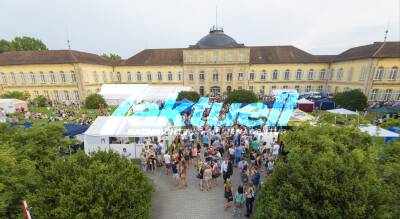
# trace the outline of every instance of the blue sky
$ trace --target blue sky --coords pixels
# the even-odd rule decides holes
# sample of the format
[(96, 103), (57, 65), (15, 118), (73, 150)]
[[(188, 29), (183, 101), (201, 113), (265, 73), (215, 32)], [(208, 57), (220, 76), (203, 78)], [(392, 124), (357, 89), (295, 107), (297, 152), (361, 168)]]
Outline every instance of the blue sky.
[(321, 0), (199, 0), (74, 0), (0, 0), (0, 38), (9, 40), (17, 36), (24, 35), (36, 37), (42, 39), (50, 49), (67, 49), (67, 39), (69, 35), (72, 49), (100, 54), (105, 53), (116, 53), (125, 58), (129, 57), (146, 48), (186, 48), (191, 44), (195, 44), (200, 38), (207, 34), (209, 29), (215, 22), (215, 9), (218, 5), (218, 24), (224, 27), (225, 33), (231, 36), (239, 42), (249, 46), (286, 45), (293, 45), (313, 54), (337, 54), (348, 48), (383, 40), (385, 29), (389, 28), (388, 41), (400, 41), (400, 16), (399, 12), (400, 0), (337, 0), (333, 1)]

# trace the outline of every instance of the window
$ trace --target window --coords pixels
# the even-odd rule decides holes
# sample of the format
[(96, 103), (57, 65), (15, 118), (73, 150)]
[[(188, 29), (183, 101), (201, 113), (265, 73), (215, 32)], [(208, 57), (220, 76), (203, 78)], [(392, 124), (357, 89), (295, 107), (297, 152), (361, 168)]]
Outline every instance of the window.
[(228, 52), (227, 57), (227, 62), (232, 62), (233, 58), (232, 52)]
[(260, 79), (263, 81), (265, 81), (267, 79), (267, 75), (266, 70), (262, 70), (261, 73)]
[(70, 100), (69, 93), (69, 92), (65, 90), (64, 93), (64, 99), (66, 100)]
[[(204, 71), (200, 71), (199, 76), (199, 80), (200, 82), (204, 82), (205, 80), (205, 75)], [(204, 89), (203, 87), (203, 91), (204, 93)]]
[(53, 99), (56, 99), (54, 100), (59, 101), (60, 100), (58, 91), (54, 90), (56, 91), (53, 91)]
[(296, 73), (296, 80), (302, 80), (302, 70), (300, 69), (298, 69)]
[(94, 82), (96, 82), (97, 84), (98, 80), (98, 75), (96, 71), (94, 71), (93, 74), (93, 78)]
[(218, 53), (216, 50), (213, 54), (213, 62), (218, 62), (219, 56), (218, 57)]
[(398, 68), (399, 67), (394, 66), (396, 67), (392, 67), (391, 72), (390, 70), (389, 80), (397, 80)]
[(203, 63), (204, 62), (204, 58), (203, 54), (200, 54), (198, 58), (198, 62)]
[(189, 53), (186, 57), (186, 61), (190, 63), (191, 61), (192, 63), (192, 55), (190, 54)]
[(66, 83), (66, 79), (65, 74), (62, 70), (60, 73), (61, 82), (64, 83)]
[(288, 87), (289, 86), (285, 85), (281, 87), (284, 89), (288, 89)]
[(300, 93), (300, 86), (299, 85), (295, 85), (294, 87), (298, 93), (299, 91)]
[(255, 74), (254, 70), (252, 70), (249, 75), (249, 80), (254, 80), (255, 76)]
[(313, 80), (314, 72), (313, 68), (312, 70), (311, 68), (308, 73), (308, 78), (307, 76), (308, 80)]
[(75, 100), (79, 100), (78, 101), (80, 100), (80, 96), (78, 91), (76, 89), (74, 92)]
[(348, 74), (347, 81), (349, 81), (347, 82), (352, 81), (354, 68), (352, 67), (350, 67)]
[(15, 74), (12, 72), (11, 74), (10, 72), (12, 83), (15, 84), (17, 83)]
[(329, 76), (329, 80), (332, 80), (334, 76), (334, 69), (332, 69), (334, 68), (330, 69)]
[(189, 81), (193, 81), (194, 80), (194, 76), (192, 72), (190, 72), (188, 76), (189, 77)]
[(212, 78), (214, 82), (217, 82), (219, 78), (218, 77), (218, 72), (219, 71), (215, 70), (214, 69)]
[[(107, 77), (105, 72), (103, 70), (102, 75), (103, 82), (107, 82)], [(129, 72), (129, 74), (130, 74), (130, 73)]]
[(327, 70), (324, 69), (320, 70), (320, 72), (319, 79), (322, 80), (328, 79), (326, 77), (326, 71)]
[(276, 88), (275, 84), (274, 86), (273, 84), (271, 87), (271, 90), (275, 90)]
[(127, 81), (130, 81), (128, 82), (132, 81), (132, 77), (131, 72), (127, 72)]
[(177, 77), (178, 75), (178, 81), (181, 81), (182, 79), (182, 73), (180, 72), (179, 71)]
[(319, 92), (322, 92), (323, 90), (323, 85), (319, 85), (317, 88), (318, 93)]
[(26, 84), (26, 80), (25, 75), (23, 72), (20, 72), (20, 76), (21, 82), (22, 84)]
[(284, 79), (286, 80), (290, 80), (290, 70), (287, 69), (284, 73)]
[(265, 94), (265, 86), (261, 86), (260, 90), (260, 94), (263, 95)]
[(41, 72), (39, 73), (40, 79), (40, 83), (43, 84), (45, 83), (45, 76), (43, 72)]
[(35, 90), (34, 92), (33, 90), (34, 97), (38, 97), (39, 96), (39, 92)]
[[(278, 78), (278, 70), (274, 70), (272, 76), (272, 80), (277, 80)], [(289, 70), (286, 70), (288, 73), (285, 72), (285, 79), (286, 77), (286, 73), (288, 77), (287, 78), (289, 78), (289, 74), (290, 74)], [(290, 79), (286, 79), (288, 80)]]
[(3, 73), (1, 73), (2, 84), (7, 84), (7, 78), (5, 74)]
[(172, 81), (173, 79), (173, 77), (172, 72), (168, 72), (168, 81)]
[(31, 84), (35, 84), (36, 82), (35, 74), (32, 72), (30, 72)]
[(240, 52), (239, 55), (239, 62), (244, 62), (244, 56), (243, 52)]
[(113, 79), (114, 81), (113, 72), (109, 72), (109, 79), (112, 83)]
[(152, 76), (151, 72), (147, 72), (147, 80), (150, 81), (152, 80)]
[(230, 82), (232, 81), (233, 75), (232, 73), (227, 73), (227, 81)]
[(119, 72), (117, 72), (116, 77), (117, 77), (117, 81), (120, 82), (121, 82), (121, 73)]
[(343, 68), (340, 68), (337, 73), (336, 78), (337, 81), (341, 81), (343, 77)]
[(76, 75), (74, 71), (72, 71), (70, 72), (71, 76), (71, 81), (73, 82), (77, 82)]
[(364, 81), (366, 78), (366, 67), (364, 66), (362, 66), (360, 72), (360, 76), (359, 80), (362, 81)]
[(139, 72), (137, 72), (136, 77), (137, 81), (141, 81), (142, 80), (141, 75), (141, 73)]
[(387, 101), (391, 99), (392, 90), (390, 89), (386, 89), (388, 90), (385, 90), (383, 101)]
[(370, 95), (370, 99), (374, 101), (377, 100), (378, 95), (379, 91), (378, 89), (373, 89)]
[(384, 68), (382, 66), (378, 68), (375, 75), (374, 80), (382, 80), (384, 72)]
[(200, 86), (199, 91), (200, 96), (204, 96), (204, 87), (202, 86)]
[(243, 80), (243, 74), (244, 73), (240, 72), (238, 74), (238, 80)]
[(46, 99), (51, 99), (49, 97), (49, 93), (46, 89), (44, 92), (44, 97), (45, 95)]
[(162, 74), (163, 73), (159, 72), (157, 74), (157, 78), (160, 82), (162, 79)]
[(305, 92), (310, 92), (312, 88), (311, 85), (307, 85), (306, 88)]

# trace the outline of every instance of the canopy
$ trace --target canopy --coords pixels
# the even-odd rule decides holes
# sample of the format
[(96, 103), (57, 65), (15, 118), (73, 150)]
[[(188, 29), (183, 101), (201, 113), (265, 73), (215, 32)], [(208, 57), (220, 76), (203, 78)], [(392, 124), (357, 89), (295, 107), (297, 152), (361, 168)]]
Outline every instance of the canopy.
[(11, 114), (22, 109), (25, 111), (29, 110), (28, 109), (28, 106), (26, 101), (24, 101), (17, 99), (0, 99), (0, 117), (3, 113), (7, 114)]
[(272, 96), (276, 96), (280, 94), (285, 92), (288, 93), (297, 93), (297, 90), (295, 89), (275, 89), (273, 90), (272, 90), (271, 94)]
[(64, 128), (66, 129), (66, 133), (65, 131), (64, 136), (72, 137), (77, 135), (80, 134), (84, 133), (89, 127), (89, 126), (74, 124), (64, 124)]
[(399, 134), (382, 128), (372, 125), (367, 125), (363, 126), (359, 126), (359, 129), (363, 132), (367, 132), (370, 136), (385, 137), (400, 137), (400, 135)]
[(306, 99), (307, 98), (302, 98), (298, 100), (297, 103), (298, 104), (313, 104), (315, 103), (311, 101)]
[(290, 120), (288, 125), (291, 126), (297, 125), (301, 124), (305, 122), (310, 122), (315, 120), (315, 117), (309, 114), (298, 109), (295, 109), (292, 113)]
[(326, 98), (321, 98), (323, 99), (319, 99), (315, 101), (314, 100), (315, 106), (316, 106), (320, 109), (323, 110), (327, 110), (336, 108), (335, 107), (335, 103)]
[(161, 136), (164, 131), (168, 129), (172, 126), (168, 119), (162, 116), (145, 116), (141, 117), (137, 116), (121, 117), (110, 116), (110, 117), (101, 116), (96, 118), (94, 122), (85, 133), (86, 136), (99, 136), (122, 137), (142, 137)]
[(377, 108), (373, 108), (368, 110), (368, 112), (372, 112), (386, 114), (394, 114), (400, 112), (400, 107), (394, 107), (382, 106), (384, 107)]
[(338, 114), (347, 115), (358, 115), (358, 113), (353, 111), (348, 110), (343, 108), (341, 108), (337, 109), (327, 110), (327, 112)]

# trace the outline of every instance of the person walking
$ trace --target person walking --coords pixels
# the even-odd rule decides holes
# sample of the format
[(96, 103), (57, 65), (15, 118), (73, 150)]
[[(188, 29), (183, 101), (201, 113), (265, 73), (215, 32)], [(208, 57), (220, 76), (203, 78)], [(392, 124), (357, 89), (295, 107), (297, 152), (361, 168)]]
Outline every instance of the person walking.
[(253, 209), (253, 205), (255, 197), (255, 191), (252, 182), (250, 182), (247, 187), (245, 194), (246, 198), (246, 217), (250, 217), (251, 214)]
[(184, 188), (188, 187), (188, 185), (186, 177), (186, 172), (187, 168), (186, 161), (183, 159), (182, 159), (179, 166), (180, 168), (179, 175), (180, 173), (180, 184), (179, 188)]
[(224, 197), (226, 200), (225, 204), (224, 205), (224, 210), (225, 210), (229, 207), (231, 207), (233, 201), (233, 197), (232, 184), (230, 179), (227, 179), (225, 183), (224, 184)]
[(243, 186), (240, 185), (238, 188), (237, 192), (235, 196), (234, 201), (233, 215), (234, 217), (237, 216), (242, 217), (242, 208), (245, 201), (244, 195), (243, 192)]
[(206, 186), (207, 191), (210, 191), (211, 189), (212, 172), (212, 171), (211, 167), (207, 164), (206, 164), (204, 172), (204, 182)]
[(166, 150), (163, 157), (165, 165), (165, 171), (167, 175), (171, 172), (171, 157), (168, 153), (168, 150)]

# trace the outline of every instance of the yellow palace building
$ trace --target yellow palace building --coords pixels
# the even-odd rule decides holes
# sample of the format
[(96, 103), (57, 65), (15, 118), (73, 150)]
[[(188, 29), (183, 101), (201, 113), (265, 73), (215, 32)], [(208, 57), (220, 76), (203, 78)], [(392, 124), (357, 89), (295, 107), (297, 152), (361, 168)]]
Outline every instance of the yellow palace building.
[(50, 99), (57, 101), (76, 102), (81, 101), (89, 94), (98, 92), (102, 84), (109, 83), (142, 83), (162, 85), (168, 85), (191, 86), (202, 95), (216, 95), (225, 94), (236, 89), (246, 89), (267, 95), (274, 89), (296, 89), (300, 92), (317, 91), (323, 93), (335, 93), (353, 89), (361, 89), (368, 97), (370, 101), (400, 100), (400, 79), (398, 75), (400, 66), (400, 42), (377, 42), (367, 45), (351, 48), (337, 55), (313, 55), (293, 46), (259, 46), (251, 47), (238, 43), (232, 38), (224, 33), (222, 28), (213, 27), (210, 32), (196, 43), (185, 48), (159, 49), (146, 49), (127, 59), (116, 62), (106, 60), (97, 55), (73, 50), (28, 51), (6, 52), (0, 54), (0, 93), (11, 91), (28, 91), (32, 97), (43, 95)]

